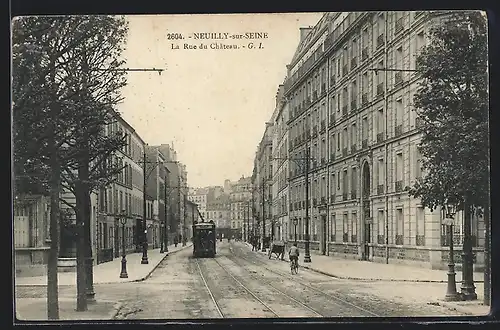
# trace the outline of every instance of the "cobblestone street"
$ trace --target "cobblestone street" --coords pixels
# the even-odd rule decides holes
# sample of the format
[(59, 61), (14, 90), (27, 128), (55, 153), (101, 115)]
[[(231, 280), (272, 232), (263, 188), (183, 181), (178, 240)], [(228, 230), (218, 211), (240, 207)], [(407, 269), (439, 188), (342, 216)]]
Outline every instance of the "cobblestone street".
[[(192, 249), (188, 248), (166, 257), (147, 280), (140, 282), (105, 284), (95, 284), (96, 300), (120, 303), (121, 307), (115, 319), (185, 319), (208, 318), (291, 317), (326, 317), (453, 316), (462, 315), (457, 311), (452, 311), (441, 306), (427, 304), (424, 299), (415, 299), (411, 296), (405, 296), (409, 286), (414, 286), (414, 290), (436, 290), (435, 286), (428, 287), (429, 283), (391, 283), (376, 281), (370, 282), (338, 279), (303, 268), (295, 275), (290, 275), (288, 263), (268, 258), (265, 254), (250, 251), (247, 245), (237, 242), (228, 242), (218, 243), (218, 252), (216, 258), (196, 259), (192, 258)], [(16, 289), (16, 298), (46, 298), (46, 288), (41, 286), (21, 286)], [(76, 287), (67, 285), (60, 287), (60, 298), (66, 301), (76, 296)]]

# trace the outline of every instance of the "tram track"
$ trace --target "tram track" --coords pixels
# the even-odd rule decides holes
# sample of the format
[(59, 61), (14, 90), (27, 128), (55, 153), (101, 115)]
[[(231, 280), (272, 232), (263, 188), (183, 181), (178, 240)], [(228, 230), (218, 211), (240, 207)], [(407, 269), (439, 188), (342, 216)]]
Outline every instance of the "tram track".
[[(242, 288), (256, 301), (261, 305), (264, 306), (267, 311), (277, 318), (281, 316), (273, 309), (261, 299), (250, 289), (246, 286), (240, 281), (232, 274), (221, 264), (214, 258), (204, 259), (209, 263), (212, 261), (221, 269), (238, 285)], [(195, 259), (198, 270), (203, 282), (205, 287), (208, 292), (211, 299), (216, 308), (218, 313), (221, 318), (228, 318), (230, 313), (225, 313), (219, 302), (215, 297), (214, 293), (205, 277), (201, 268), (199, 259)]]
[[(282, 272), (265, 266), (265, 263), (258, 263), (243, 256), (234, 252), (233, 246), (229, 246), (229, 250), (233, 258), (245, 260), (247, 262), (265, 269), (269, 272), (276, 274), (310, 290), (315, 292), (336, 302), (340, 305), (341, 304), (347, 305), (361, 312), (368, 314), (373, 317), (380, 317), (382, 316), (364, 308), (346, 300), (336, 295), (329, 293), (327, 293), (320, 289), (308, 284), (299, 281), (293, 276), (287, 273)], [(241, 267), (246, 269), (242, 264), (237, 262), (232, 260)], [(265, 283), (271, 286), (269, 283)]]

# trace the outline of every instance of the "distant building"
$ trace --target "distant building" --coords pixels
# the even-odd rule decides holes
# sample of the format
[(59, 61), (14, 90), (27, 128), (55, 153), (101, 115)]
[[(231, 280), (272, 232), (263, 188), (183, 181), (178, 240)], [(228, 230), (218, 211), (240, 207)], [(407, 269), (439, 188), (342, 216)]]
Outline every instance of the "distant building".
[(229, 190), (230, 212), (230, 225), (234, 235), (239, 238), (244, 238), (244, 235), (247, 230), (248, 223), (252, 217), (251, 207), (252, 187), (250, 177), (242, 177), (238, 181), (233, 182), (226, 180), (225, 184)]

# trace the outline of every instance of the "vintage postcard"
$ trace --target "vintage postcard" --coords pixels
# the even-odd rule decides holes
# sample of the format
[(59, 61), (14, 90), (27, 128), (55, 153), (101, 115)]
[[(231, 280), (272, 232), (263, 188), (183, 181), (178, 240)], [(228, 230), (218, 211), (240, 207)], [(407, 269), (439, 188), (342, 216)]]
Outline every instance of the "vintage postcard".
[(94, 16), (25, 16), (12, 19), (12, 86), (14, 307), (17, 321), (98, 320), (160, 320), (242, 318), (367, 318), (480, 315), (489, 314), (490, 292), (489, 112), (487, 15), (480, 11), (372, 11), (364, 12)]

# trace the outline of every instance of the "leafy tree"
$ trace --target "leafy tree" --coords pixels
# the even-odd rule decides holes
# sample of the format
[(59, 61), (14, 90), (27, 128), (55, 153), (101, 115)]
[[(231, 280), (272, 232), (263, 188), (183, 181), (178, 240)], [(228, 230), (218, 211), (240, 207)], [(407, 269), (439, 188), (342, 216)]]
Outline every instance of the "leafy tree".
[(421, 198), (424, 205), (432, 209), (443, 204), (446, 199), (456, 202), (462, 210), (466, 201), (470, 205), (485, 206), (489, 197), (488, 185), (489, 177), (488, 105), (487, 56), (487, 34), (485, 18), (478, 12), (462, 12), (454, 14), (430, 31), (431, 43), (423, 49), (416, 62), (422, 77), (413, 102), (423, 123), (421, 130), (423, 134), (419, 147), (423, 157), (422, 164), (426, 174), (422, 180), (416, 182), (410, 194)]
[[(488, 294), (489, 274), (489, 145), (488, 119), (487, 28), (486, 20), (481, 12), (464, 11), (437, 18), (438, 23), (430, 32), (431, 41), (417, 58), (417, 66), (422, 76), (419, 88), (414, 98), (414, 103), (419, 116), (422, 120), (422, 137), (419, 147), (423, 157), (422, 164), (426, 175), (409, 190), (410, 195), (421, 198), (423, 204), (432, 210), (449, 202), (455, 203), (459, 210), (464, 210), (464, 237), (463, 250), (466, 256), (472, 256), (472, 242), (469, 234), (474, 211), (478, 215), (484, 211), (484, 218), (487, 230), (485, 249), (485, 298)], [(464, 258), (463, 275), (464, 280), (473, 282), (471, 258)], [(476, 295), (471, 291), (470, 299)]]
[[(61, 186), (74, 193), (77, 200), (76, 205), (67, 204), (75, 209), (79, 231), (77, 259), (78, 265), (78, 287), (77, 310), (86, 310), (84, 258), (90, 251), (90, 195), (91, 191), (114, 180), (116, 174), (122, 170), (121, 165), (109, 161), (110, 155), (122, 148), (125, 142), (123, 134), (109, 134), (107, 127), (115, 121), (118, 115), (114, 108), (121, 99), (119, 92), (125, 83), (125, 71), (118, 68), (124, 63), (120, 58), (127, 32), (127, 23), (123, 17), (98, 16), (24, 17), (13, 21), (13, 71), (14, 167), (17, 178), (15, 191), (27, 193), (37, 192), (50, 193), (58, 200)], [(55, 280), (49, 271), (49, 282), (57, 300), (57, 246), (54, 242), (51, 251), (55, 256), (56, 272)], [(51, 228), (57, 227), (58, 201), (52, 201)], [(49, 318), (57, 318), (55, 310), (59, 306), (53, 305), (49, 310)], [(54, 241), (57, 235), (50, 235)]]

